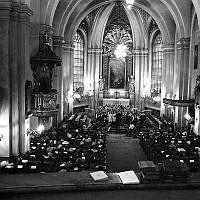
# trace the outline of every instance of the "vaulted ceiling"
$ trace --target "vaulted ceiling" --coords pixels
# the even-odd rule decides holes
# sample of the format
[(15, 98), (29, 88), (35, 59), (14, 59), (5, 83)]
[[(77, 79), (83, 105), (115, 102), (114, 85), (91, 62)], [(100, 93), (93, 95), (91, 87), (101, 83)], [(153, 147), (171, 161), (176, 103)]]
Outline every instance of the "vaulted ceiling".
[[(29, 0), (28, 2), (35, 13), (32, 18), (32, 22), (36, 22), (44, 24), (48, 24), (53, 26), (55, 34), (64, 36), (66, 41), (70, 43), (72, 39), (73, 34), (84, 19), (91, 31), (91, 39), (90, 43), (94, 44), (98, 39), (100, 43), (103, 37), (102, 31), (104, 31), (108, 22), (109, 24), (109, 16), (113, 13), (113, 9), (117, 1), (115, 0)], [(179, 38), (186, 38), (190, 36), (191, 24), (191, 19), (194, 12), (200, 17), (200, 1), (198, 0), (136, 0), (131, 10), (128, 10), (124, 0), (119, 1), (123, 4), (126, 16), (123, 20), (129, 20), (130, 25), (134, 31), (135, 35), (139, 35), (135, 40), (139, 45), (139, 40), (143, 39), (145, 47), (145, 34), (152, 20), (156, 23), (161, 31), (165, 43), (173, 43), (175, 35)]]

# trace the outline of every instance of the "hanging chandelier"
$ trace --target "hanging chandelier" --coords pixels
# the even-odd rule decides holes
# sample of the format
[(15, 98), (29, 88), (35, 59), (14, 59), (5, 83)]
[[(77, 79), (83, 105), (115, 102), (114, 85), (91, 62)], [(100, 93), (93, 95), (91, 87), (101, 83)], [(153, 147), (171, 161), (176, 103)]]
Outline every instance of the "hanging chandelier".
[(114, 52), (114, 53), (117, 59), (118, 58), (125, 58), (127, 53), (127, 46), (123, 44), (118, 44), (116, 47), (115, 51)]
[(128, 9), (131, 9), (133, 4), (135, 1), (136, 0), (126, 0), (126, 2)]

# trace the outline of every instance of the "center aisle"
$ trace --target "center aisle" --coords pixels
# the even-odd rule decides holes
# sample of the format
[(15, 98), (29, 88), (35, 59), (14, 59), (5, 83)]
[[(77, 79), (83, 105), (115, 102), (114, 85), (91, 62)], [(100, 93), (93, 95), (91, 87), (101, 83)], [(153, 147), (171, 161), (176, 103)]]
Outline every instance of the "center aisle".
[(140, 160), (147, 160), (145, 155), (139, 144), (139, 140), (134, 138), (128, 137), (124, 134), (114, 133), (110, 133), (107, 137), (107, 171), (110, 172), (118, 172), (130, 170), (139, 171), (139, 168), (137, 162)]

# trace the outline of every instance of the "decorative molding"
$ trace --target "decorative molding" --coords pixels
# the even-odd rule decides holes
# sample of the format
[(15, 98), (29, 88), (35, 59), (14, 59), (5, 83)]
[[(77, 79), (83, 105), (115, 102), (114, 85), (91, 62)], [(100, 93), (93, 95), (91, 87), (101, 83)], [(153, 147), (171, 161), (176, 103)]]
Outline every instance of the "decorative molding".
[(43, 45), (44, 43), (49, 44), (52, 48), (53, 42), (53, 27), (49, 25), (45, 24), (41, 24), (40, 28), (39, 37), (39, 46)]
[(64, 38), (61, 36), (53, 36), (53, 46), (60, 46), (60, 47), (64, 45), (65, 43)]
[(66, 52), (72, 52), (70, 53), (74, 52), (74, 45), (66, 43), (64, 44), (63, 45), (63, 50)]
[(148, 21), (151, 16), (148, 14), (150, 13), (148, 13), (144, 10), (140, 8), (136, 7), (137, 12), (138, 12), (141, 19), (144, 27), (146, 31), (147, 34), (148, 32)]
[(84, 18), (80, 24), (78, 29), (82, 29), (88, 36), (89, 30), (88, 25), (86, 19), (85, 20)]
[(186, 107), (195, 106), (195, 100), (194, 99), (186, 100), (175, 100), (164, 98), (163, 101), (164, 104), (167, 104), (173, 106), (182, 107)]
[(196, 32), (196, 36), (199, 43), (200, 43), (200, 30), (197, 30)]
[(88, 54), (100, 54), (104, 51), (100, 48), (89, 48), (88, 50)]
[(164, 53), (170, 52), (174, 52), (175, 48), (174, 44), (167, 44), (169, 45), (164, 45), (162, 46), (163, 52)]
[(159, 28), (155, 20), (152, 18), (152, 20), (150, 24), (148, 32), (148, 36), (150, 37), (154, 31), (159, 30)]
[(189, 48), (190, 46), (190, 38), (182, 38), (178, 41), (177, 42), (177, 49)]
[(57, 91), (46, 94), (44, 93), (33, 93), (32, 95), (33, 99), (32, 108), (33, 115), (38, 116), (49, 116), (56, 115), (58, 111), (57, 106), (57, 102), (56, 104), (57, 98)]
[[(125, 10), (121, 1), (116, 1), (115, 5), (113, 9), (107, 22), (106, 27), (104, 34), (104, 38), (110, 30), (117, 29), (115, 28), (127, 30), (131, 36), (131, 38), (133, 38), (130, 23)], [(133, 43), (135, 43), (134, 41)]]
[(19, 2), (11, 2), (7, 1), (9, 2), (3, 1), (5, 2), (0, 2), (0, 20), (6, 20), (10, 19), (10, 15), (16, 15), (13, 13), (17, 13), (19, 14), (18, 19), (25, 22), (29, 22), (30, 21), (29, 18), (33, 13), (33, 11), (25, 4), (23, 4)]
[[(114, 56), (114, 52), (117, 46), (117, 45), (122, 44), (126, 45), (127, 49), (127, 54), (130, 55), (132, 54), (133, 41), (131, 36), (129, 32), (129, 31), (115, 27), (115, 28), (109, 31), (104, 37), (103, 46), (103, 50), (105, 54), (112, 56)], [(121, 44), (120, 42), (121, 40)]]
[(92, 27), (96, 18), (96, 16), (97, 16), (99, 11), (101, 7), (99, 7), (93, 10), (93, 11), (88, 14), (88, 18), (90, 22), (90, 27)]

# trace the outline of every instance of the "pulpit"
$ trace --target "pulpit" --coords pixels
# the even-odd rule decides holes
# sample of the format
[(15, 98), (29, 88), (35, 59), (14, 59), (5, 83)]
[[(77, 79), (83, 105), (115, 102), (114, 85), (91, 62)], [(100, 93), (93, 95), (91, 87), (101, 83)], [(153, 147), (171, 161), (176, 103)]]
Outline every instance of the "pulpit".
[(52, 81), (53, 69), (56, 65), (60, 65), (62, 63), (61, 62), (60, 58), (56, 56), (47, 42), (43, 42), (45, 43), (41, 44), (38, 52), (35, 56), (31, 57), (30, 64), (31, 62), (31, 68), (33, 72), (33, 78), (34, 82), (32, 94), (32, 114), (38, 118), (38, 124), (44, 126), (44, 128), (48, 130), (52, 125), (56, 125), (57, 121), (57, 114), (58, 110), (56, 101), (58, 92), (54, 89), (52, 89)]

